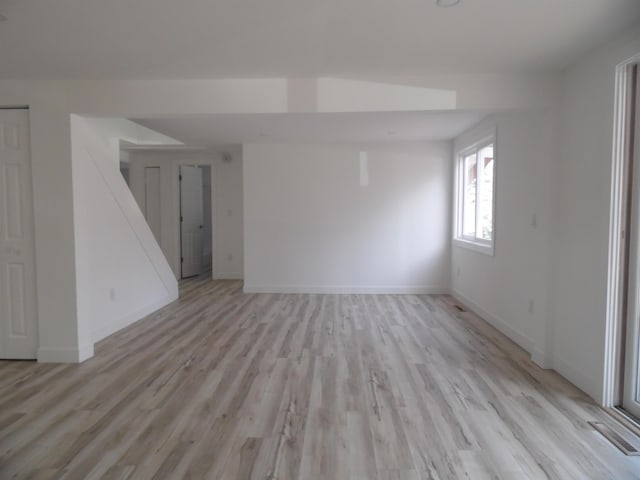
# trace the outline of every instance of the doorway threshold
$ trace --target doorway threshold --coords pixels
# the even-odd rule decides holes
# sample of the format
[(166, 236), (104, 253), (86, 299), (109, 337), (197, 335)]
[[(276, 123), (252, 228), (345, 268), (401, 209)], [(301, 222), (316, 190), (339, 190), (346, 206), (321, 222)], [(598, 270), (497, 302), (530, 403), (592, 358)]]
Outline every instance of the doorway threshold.
[(621, 407), (617, 406), (617, 407), (606, 408), (605, 411), (618, 423), (622, 425), (633, 434), (640, 439), (640, 420), (639, 420)]

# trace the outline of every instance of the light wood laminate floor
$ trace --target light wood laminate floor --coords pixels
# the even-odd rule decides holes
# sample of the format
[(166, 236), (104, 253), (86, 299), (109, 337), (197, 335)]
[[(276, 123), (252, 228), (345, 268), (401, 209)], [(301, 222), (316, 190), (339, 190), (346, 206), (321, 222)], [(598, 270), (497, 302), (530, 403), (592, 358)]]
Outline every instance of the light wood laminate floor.
[(0, 478), (212, 479), (311, 480), (522, 479), (640, 479), (640, 458), (625, 457), (587, 424), (587, 420), (608, 420), (608, 416), (583, 393), (556, 374), (536, 368), (521, 349), (472, 314), (457, 312), (447, 296), (242, 294), (240, 282), (197, 279), (182, 284), (180, 300), (98, 344), (94, 358), (80, 365), (51, 365), (28, 362), (0, 362)]

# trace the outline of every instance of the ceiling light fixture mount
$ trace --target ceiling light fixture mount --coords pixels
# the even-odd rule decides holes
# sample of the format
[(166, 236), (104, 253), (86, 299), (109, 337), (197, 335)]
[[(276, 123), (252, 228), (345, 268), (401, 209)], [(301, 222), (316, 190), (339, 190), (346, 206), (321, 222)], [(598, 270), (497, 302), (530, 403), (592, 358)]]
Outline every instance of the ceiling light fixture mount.
[(460, 4), (461, 0), (435, 0), (436, 5), (440, 7), (446, 8), (453, 7), (459, 4)]

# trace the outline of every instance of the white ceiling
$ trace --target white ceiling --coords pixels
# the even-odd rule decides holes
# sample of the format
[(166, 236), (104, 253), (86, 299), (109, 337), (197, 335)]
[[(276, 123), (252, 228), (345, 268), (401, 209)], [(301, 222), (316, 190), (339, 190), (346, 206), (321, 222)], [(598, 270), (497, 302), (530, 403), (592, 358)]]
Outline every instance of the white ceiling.
[(482, 112), (403, 112), (399, 113), (323, 113), (301, 114), (227, 114), (145, 119), (132, 119), (151, 129), (179, 140), (190, 146), (215, 149), (226, 146), (247, 143), (362, 143), (412, 141), (430, 141), (451, 139), (481, 120), (487, 114)]
[(462, 4), (453, 8), (437, 8), (433, 0), (31, 0), (0, 0), (0, 12), (9, 19), (0, 23), (0, 77), (171, 78), (209, 77), (411, 75), (430, 73), (496, 73), (558, 70), (620, 31), (640, 19), (640, 0), (462, 0)]

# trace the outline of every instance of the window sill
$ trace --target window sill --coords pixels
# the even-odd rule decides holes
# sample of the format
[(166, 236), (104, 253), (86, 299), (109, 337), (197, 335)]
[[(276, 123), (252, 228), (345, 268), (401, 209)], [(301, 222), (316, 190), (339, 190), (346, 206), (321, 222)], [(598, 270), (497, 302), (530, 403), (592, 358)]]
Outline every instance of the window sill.
[(484, 243), (476, 241), (469, 240), (462, 238), (453, 238), (453, 245), (462, 248), (466, 249), (489, 256), (494, 256), (494, 248), (493, 243)]

